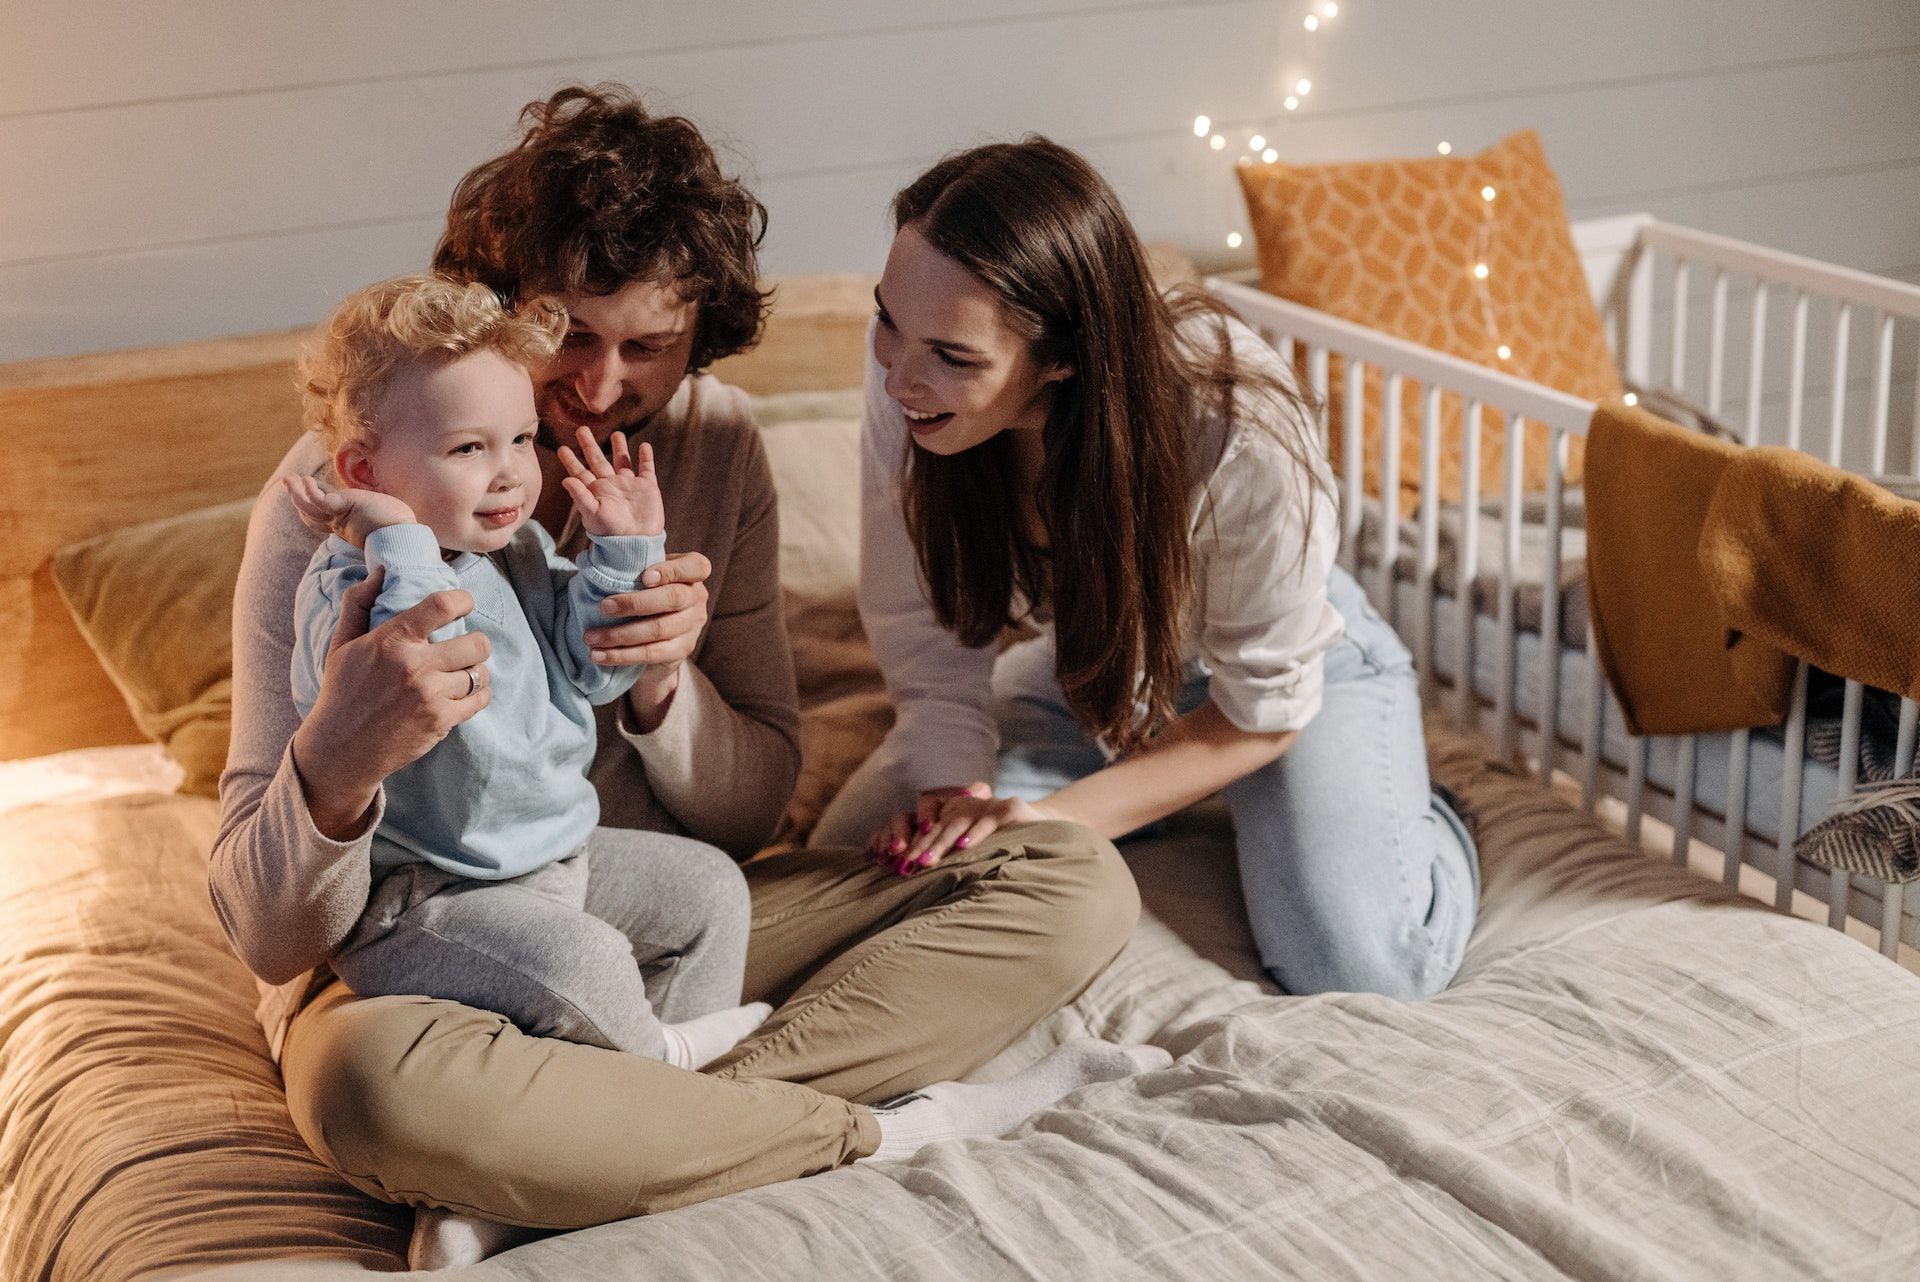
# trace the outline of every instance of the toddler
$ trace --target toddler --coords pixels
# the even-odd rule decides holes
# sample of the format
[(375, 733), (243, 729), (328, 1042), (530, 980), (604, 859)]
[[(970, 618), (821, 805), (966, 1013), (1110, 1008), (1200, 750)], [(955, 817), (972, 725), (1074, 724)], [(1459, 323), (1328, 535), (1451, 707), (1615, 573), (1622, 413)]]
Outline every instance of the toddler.
[[(531, 519), (542, 485), (530, 368), (554, 355), (565, 320), (550, 309), (514, 315), (485, 286), (420, 274), (374, 284), (342, 302), (301, 368), (306, 420), (330, 445), (338, 491), (304, 475), (285, 480), (302, 520), (326, 534), (297, 591), (292, 696), (303, 718), (314, 706), (344, 592), (378, 570), (383, 576), (369, 622), (374, 627), (440, 589), (471, 592), (473, 611), (433, 635), (435, 641), (476, 628), (492, 643), (488, 665), (463, 670), (449, 699), (470, 699), (489, 686), (491, 703), (453, 727), (435, 748), (386, 779), (372, 846), (374, 884), (365, 913), (329, 963), (354, 993), (427, 995), (494, 1010), (528, 1032), (633, 1052), (694, 1069), (719, 1057), (767, 1017), (766, 1004), (739, 1005), (750, 907), (743, 875), (725, 854), (682, 838), (598, 828), (598, 800), (585, 775), (595, 749), (593, 706), (624, 696), (641, 669), (595, 665), (582, 632), (607, 623), (600, 606), (664, 557), (665, 517), (650, 446), (612, 436), (610, 460), (584, 428), (577, 453), (561, 448), (565, 487), (592, 543), (577, 565), (560, 556), (547, 532)], [(676, 1005), (701, 1017), (672, 1025), (655, 1018), (641, 962), (671, 976)], [(591, 860), (619, 863), (608, 883), (647, 904), (587, 904)]]

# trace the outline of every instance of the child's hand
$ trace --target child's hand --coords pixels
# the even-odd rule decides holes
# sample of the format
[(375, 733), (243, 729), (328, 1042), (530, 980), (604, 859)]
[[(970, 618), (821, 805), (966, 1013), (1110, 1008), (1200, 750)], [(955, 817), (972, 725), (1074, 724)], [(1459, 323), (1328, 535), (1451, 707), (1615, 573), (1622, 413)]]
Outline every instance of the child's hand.
[(561, 483), (573, 499), (587, 533), (597, 536), (653, 535), (665, 532), (665, 516), (650, 444), (639, 443), (637, 454), (630, 456), (625, 433), (616, 433), (611, 437), (612, 463), (608, 461), (586, 427), (577, 429), (580, 454), (563, 445), (557, 454), (569, 474)]
[(364, 551), (367, 536), (374, 530), (390, 525), (415, 523), (416, 517), (408, 504), (393, 496), (371, 490), (352, 488), (341, 491), (329, 491), (311, 476), (290, 476), (283, 480), (297, 512), (308, 527), (322, 534), (336, 534)]

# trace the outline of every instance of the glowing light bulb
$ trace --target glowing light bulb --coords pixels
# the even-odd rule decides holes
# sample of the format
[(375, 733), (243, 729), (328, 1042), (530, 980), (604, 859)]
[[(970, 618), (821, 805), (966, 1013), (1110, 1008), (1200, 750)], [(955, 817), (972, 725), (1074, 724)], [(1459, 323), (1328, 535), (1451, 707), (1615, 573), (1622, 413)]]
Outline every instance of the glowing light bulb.
[(1339, 5), (1332, 0), (1329, 0), (1321, 5), (1321, 12), (1325, 17), (1330, 19), (1338, 15), (1339, 9)]
[(1489, 269), (1485, 263), (1479, 263), (1474, 266), (1473, 273), (1477, 279), (1486, 280), (1489, 274)]
[(1209, 140), (1209, 146), (1214, 150), (1218, 151), (1224, 149), (1225, 145), (1225, 140), (1223, 136), (1218, 134), (1213, 134)]
[(1278, 153), (1276, 149), (1268, 148), (1261, 153), (1261, 159), (1266, 163), (1271, 164), (1277, 161), (1278, 157)]
[(1295, 91), (1299, 96), (1305, 96), (1311, 92), (1312, 86), (1311, 81), (1306, 78), (1301, 78), (1296, 82)]
[(1285, 99), (1283, 104), (1286, 110), (1293, 111), (1297, 109), (1299, 105), (1299, 100), (1296, 96), (1288, 95)]
[(1249, 151), (1258, 152), (1266, 148), (1266, 141), (1264, 137), (1256, 134), (1249, 141)]
[(1229, 248), (1237, 249), (1243, 243), (1243, 238), (1241, 234), (1237, 232), (1227, 234), (1226, 243)]
[(1482, 187), (1480, 193), (1484, 201), (1491, 202), (1495, 200), (1497, 194), (1495, 189), (1490, 185)]
[(1206, 137), (1211, 129), (1211, 121), (1209, 117), (1203, 114), (1196, 117), (1194, 121), (1193, 130), (1196, 137)]
[(1508, 345), (1502, 344), (1497, 349), (1497, 355), (1502, 361), (1510, 359), (1512, 353), (1511, 349)]
[(1438, 144), (1437, 150), (1439, 154), (1443, 156), (1450, 155), (1453, 150), (1449, 142), (1443, 141)]
[(1306, 31), (1311, 32), (1316, 32), (1321, 22), (1317, 15), (1309, 14), (1304, 19), (1303, 25)]
[(1624, 395), (1623, 400), (1626, 405), (1631, 407), (1637, 405), (1638, 399), (1635, 393), (1629, 392)]

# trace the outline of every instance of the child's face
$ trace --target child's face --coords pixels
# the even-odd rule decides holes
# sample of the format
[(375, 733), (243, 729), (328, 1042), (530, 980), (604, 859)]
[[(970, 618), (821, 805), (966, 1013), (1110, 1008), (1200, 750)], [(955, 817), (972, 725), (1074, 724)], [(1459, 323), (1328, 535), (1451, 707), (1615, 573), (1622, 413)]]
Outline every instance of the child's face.
[(531, 380), (527, 370), (493, 351), (478, 351), (449, 363), (419, 361), (397, 372), (373, 414), (379, 436), (369, 449), (350, 447), (342, 452), (340, 472), (347, 483), (393, 495), (409, 505), (420, 523), (430, 527), (444, 549), (485, 553), (503, 548), (532, 515), (541, 490), (541, 474), (533, 444), (537, 424)]

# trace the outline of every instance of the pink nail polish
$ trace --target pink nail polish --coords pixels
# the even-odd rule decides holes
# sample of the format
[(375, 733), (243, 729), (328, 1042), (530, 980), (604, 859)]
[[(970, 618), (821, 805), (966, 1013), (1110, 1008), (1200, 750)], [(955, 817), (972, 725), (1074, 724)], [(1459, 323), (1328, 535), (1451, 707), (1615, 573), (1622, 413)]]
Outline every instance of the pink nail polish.
[(961, 836), (955, 843), (956, 849), (964, 849), (968, 847), (971, 839), (967, 836)]
[(901, 839), (894, 839), (891, 848), (893, 853), (898, 854), (904, 851), (905, 847), (905, 842)]
[(918, 825), (918, 832), (924, 835), (932, 831), (932, 820), (921, 820)]
[(932, 865), (934, 857), (932, 852), (927, 852), (920, 855), (917, 862), (920, 867), (927, 867)]

